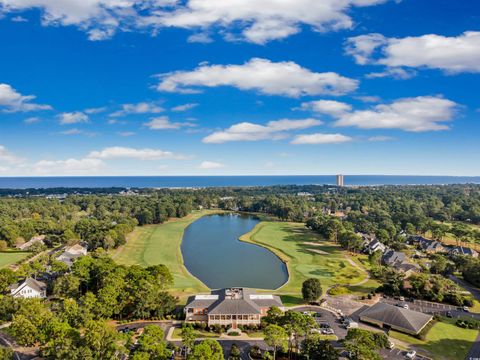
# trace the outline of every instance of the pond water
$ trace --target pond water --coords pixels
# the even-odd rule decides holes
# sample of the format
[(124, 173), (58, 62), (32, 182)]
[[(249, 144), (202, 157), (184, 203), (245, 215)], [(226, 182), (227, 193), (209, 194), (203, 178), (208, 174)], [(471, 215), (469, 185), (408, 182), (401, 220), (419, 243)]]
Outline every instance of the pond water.
[(253, 229), (259, 220), (252, 216), (240, 214), (223, 214), (221, 215), (212, 215), (203, 217), (189, 225), (185, 231), (181, 247), (184, 263), (187, 269), (211, 289), (231, 287), (245, 287), (267, 289), (276, 289), (285, 283), (288, 279), (288, 272), (285, 264), (272, 252), (262, 247), (240, 241), (239, 237)]

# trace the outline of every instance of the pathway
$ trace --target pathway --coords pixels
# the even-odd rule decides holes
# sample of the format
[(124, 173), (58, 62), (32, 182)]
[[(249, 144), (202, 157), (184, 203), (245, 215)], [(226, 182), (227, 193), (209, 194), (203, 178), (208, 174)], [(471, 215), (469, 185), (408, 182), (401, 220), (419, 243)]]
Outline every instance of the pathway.
[(359, 286), (364, 284), (369, 281), (371, 277), (369, 272), (359, 265), (352, 259), (347, 255), (345, 255), (346, 260), (354, 267), (361, 271), (362, 272), (366, 275), (366, 278), (358, 283), (346, 285), (349, 286)]

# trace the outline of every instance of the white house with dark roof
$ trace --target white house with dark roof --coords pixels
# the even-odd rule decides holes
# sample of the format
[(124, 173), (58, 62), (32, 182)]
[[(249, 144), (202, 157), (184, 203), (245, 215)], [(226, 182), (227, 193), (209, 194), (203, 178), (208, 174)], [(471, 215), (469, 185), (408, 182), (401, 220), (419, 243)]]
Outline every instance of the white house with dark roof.
[(46, 294), (47, 286), (45, 283), (38, 281), (32, 278), (28, 278), (22, 282), (16, 285), (14, 285), (10, 288), (12, 296), (16, 298), (46, 298)]
[(187, 321), (200, 322), (206, 322), (209, 326), (213, 325), (230, 326), (235, 329), (240, 325), (259, 325), (262, 317), (266, 315), (268, 310), (274, 306), (278, 307), (283, 310), (283, 304), (278, 296), (267, 294), (258, 294), (249, 289), (243, 288), (228, 288), (226, 289), (214, 290), (208, 295), (196, 295), (189, 298), (187, 304), (184, 309)]

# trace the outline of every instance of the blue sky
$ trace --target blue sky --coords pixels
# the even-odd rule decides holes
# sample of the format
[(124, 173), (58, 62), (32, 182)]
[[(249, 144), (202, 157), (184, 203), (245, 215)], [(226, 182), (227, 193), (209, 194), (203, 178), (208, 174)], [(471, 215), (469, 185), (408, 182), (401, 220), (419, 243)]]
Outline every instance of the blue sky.
[(172, 175), (335, 174), (480, 175), (479, 151), (480, 7), (475, 1), (421, 0), (271, 0), (191, 1), (163, 0), (0, 0), (0, 44), (0, 176), (77, 175)]

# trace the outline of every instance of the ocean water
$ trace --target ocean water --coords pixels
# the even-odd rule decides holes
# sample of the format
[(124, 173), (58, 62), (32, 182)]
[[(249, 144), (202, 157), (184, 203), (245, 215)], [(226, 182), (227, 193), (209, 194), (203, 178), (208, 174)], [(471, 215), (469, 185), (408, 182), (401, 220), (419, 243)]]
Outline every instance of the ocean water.
[[(103, 176), (81, 177), (0, 177), (0, 188), (7, 189), (52, 188), (62, 187), (81, 188), (122, 187), (143, 188), (174, 188), (203, 187), (250, 186), (291, 185), (314, 185), (335, 184), (336, 179), (335, 175), (325, 175), (311, 176), (294, 175), (292, 176), (125, 176), (107, 177)], [(430, 176), (407, 176), (385, 175), (345, 175), (345, 185), (391, 185), (462, 184), (471, 183), (480, 184), (480, 177)]]

